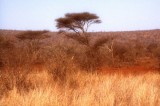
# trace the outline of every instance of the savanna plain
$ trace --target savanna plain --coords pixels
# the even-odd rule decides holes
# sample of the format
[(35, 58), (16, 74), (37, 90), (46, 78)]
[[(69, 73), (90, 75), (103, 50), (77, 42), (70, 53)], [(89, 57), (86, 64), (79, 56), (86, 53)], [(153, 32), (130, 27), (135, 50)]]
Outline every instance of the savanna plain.
[(6, 30), (0, 30), (0, 106), (160, 106), (160, 30), (155, 30), (136, 31), (116, 32), (89, 32), (89, 46), (83, 45), (83, 40), (79, 38), (73, 38), (65, 36), (61, 33), (46, 31), (28, 31)]

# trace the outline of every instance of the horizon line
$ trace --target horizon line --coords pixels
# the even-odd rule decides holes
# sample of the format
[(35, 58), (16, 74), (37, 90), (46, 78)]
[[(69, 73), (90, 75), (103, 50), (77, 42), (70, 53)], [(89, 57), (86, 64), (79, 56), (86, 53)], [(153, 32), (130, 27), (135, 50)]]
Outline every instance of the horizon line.
[[(105, 30), (99, 31), (86, 31), (89, 32), (124, 32), (137, 31), (149, 31), (156, 30), (160, 30), (160, 28), (154, 28), (152, 29), (142, 29), (128, 30), (113, 30), (103, 31)], [(5, 29), (1, 28), (0, 29), (0, 30), (13, 31), (44, 31), (45, 30), (51, 32), (57, 32), (59, 31), (55, 31), (47, 29), (25, 29), (27, 30), (23, 29), (7, 29), (3, 28)]]

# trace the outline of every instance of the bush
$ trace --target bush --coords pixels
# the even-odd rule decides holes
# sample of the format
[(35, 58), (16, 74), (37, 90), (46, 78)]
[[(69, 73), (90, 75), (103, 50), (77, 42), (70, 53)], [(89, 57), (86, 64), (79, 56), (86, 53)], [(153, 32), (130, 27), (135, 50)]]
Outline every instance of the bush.
[(14, 42), (8, 38), (6, 37), (0, 36), (0, 67), (1, 67), (7, 66), (8, 61), (11, 61), (8, 59), (10, 55), (13, 55), (11, 54), (15, 47)]

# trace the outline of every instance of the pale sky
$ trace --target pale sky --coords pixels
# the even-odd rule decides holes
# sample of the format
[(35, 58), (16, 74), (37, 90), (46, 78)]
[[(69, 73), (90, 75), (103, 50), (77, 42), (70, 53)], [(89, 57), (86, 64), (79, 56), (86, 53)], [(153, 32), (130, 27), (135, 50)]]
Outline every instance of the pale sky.
[(55, 19), (61, 17), (63, 17), (65, 13), (86, 12), (94, 13), (98, 15), (102, 21), (102, 23), (100, 24), (94, 25), (90, 27), (90, 31), (120, 31), (139, 30), (156, 29), (160, 29), (160, 0), (0, 0), (0, 29), (26, 30), (46, 30), (57, 31)]

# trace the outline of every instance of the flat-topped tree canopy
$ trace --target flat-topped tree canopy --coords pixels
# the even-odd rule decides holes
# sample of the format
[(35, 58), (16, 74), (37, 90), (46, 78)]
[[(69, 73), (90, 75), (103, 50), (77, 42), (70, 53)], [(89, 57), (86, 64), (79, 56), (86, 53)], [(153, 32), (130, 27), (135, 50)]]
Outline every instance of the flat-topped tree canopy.
[(88, 29), (90, 25), (95, 24), (101, 23), (101, 19), (100, 21), (99, 18), (96, 14), (94, 14), (87, 12), (83, 12), (81, 13), (70, 13), (64, 14), (66, 15), (62, 18), (60, 18), (56, 19), (57, 24), (56, 26), (57, 28), (62, 30), (65, 31), (72, 31), (78, 33), (82, 32), (83, 33), (87, 32)]
[(18, 39), (23, 40), (35, 40), (40, 39), (38, 40), (43, 39), (50, 37), (50, 36), (46, 34), (50, 31), (44, 30), (42, 31), (26, 31), (21, 33), (16, 36)]

